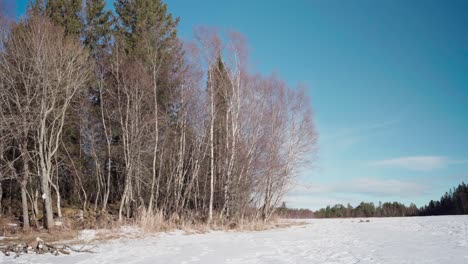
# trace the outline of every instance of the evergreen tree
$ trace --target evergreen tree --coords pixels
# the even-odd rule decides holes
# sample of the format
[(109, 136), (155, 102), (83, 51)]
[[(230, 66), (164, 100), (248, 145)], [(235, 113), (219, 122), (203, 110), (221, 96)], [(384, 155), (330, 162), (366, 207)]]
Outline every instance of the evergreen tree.
[(92, 55), (95, 56), (98, 51), (103, 49), (108, 43), (110, 39), (111, 27), (112, 22), (111, 19), (112, 13), (105, 10), (105, 0), (86, 0), (85, 13), (86, 14), (84, 34), (84, 43), (90, 50)]
[[(170, 13), (168, 15), (167, 5), (160, 0), (117, 0), (115, 3), (115, 9), (118, 16), (117, 30), (125, 45), (127, 52), (131, 54), (137, 54), (141, 55), (145, 53), (142, 46), (138, 44), (145, 38), (149, 31), (157, 31), (160, 39), (168, 38), (169, 39), (177, 39), (177, 26), (180, 18), (174, 19)], [(158, 39), (153, 40), (158, 42)]]
[(115, 10), (117, 14), (115, 29), (116, 29), (115, 36), (117, 44), (120, 48), (124, 50), (129, 57), (142, 63), (151, 75), (154, 68), (154, 63), (158, 64), (158, 72), (156, 81), (158, 86), (158, 98), (160, 108), (169, 114), (173, 118), (176, 112), (171, 109), (177, 108), (174, 103), (176, 87), (180, 84), (181, 80), (180, 74), (183, 68), (183, 56), (182, 47), (178, 39), (177, 32), (177, 26), (179, 22), (179, 18), (175, 19), (168, 12), (167, 5), (160, 0), (116, 0), (115, 4)]
[[(210, 81), (209, 79), (207, 91), (209, 94), (213, 93), (215, 122), (214, 127), (214, 146), (215, 182), (220, 183), (219, 189), (224, 190), (227, 186), (222, 185), (227, 182), (223, 179), (225, 175), (224, 171), (226, 167), (225, 160), (227, 151), (226, 148), (226, 130), (227, 122), (226, 117), (227, 115), (230, 90), (228, 86), (228, 81), (227, 70), (223, 61), (222, 60), (221, 55), (218, 55), (216, 61), (209, 70)], [(215, 194), (215, 208), (223, 206), (226, 197), (223, 197), (223, 193)], [(213, 91), (209, 90), (213, 88)]]
[(423, 215), (447, 215), (468, 214), (468, 187), (463, 181), (459, 186), (447, 192), (441, 197), (440, 201), (430, 201), (428, 205), (422, 208), (420, 214)]
[(47, 0), (45, 7), (45, 12), (47, 16), (51, 18), (53, 22), (64, 27), (66, 35), (77, 35), (81, 34), (84, 26), (82, 16), (82, 0)]

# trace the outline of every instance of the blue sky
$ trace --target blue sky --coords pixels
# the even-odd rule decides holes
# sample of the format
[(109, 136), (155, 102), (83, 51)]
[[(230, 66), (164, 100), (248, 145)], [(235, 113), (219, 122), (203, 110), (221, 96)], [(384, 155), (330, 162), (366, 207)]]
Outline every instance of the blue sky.
[[(344, 1), (337, 0), (253, 1), (242, 0), (232, 1), (201, 0), (197, 1), (173, 0), (167, 2), (171, 13), (182, 18), (178, 32), (183, 39), (190, 39), (194, 26), (209, 25), (223, 29), (240, 31), (248, 38), (254, 69), (266, 74), (276, 71), (291, 85), (302, 82), (308, 85), (308, 90), (315, 113), (316, 128), (320, 134), (318, 158), (313, 167), (302, 171), (296, 185), (285, 200), (290, 206), (316, 209), (330, 204), (351, 202), (354, 206), (361, 201), (388, 201), (415, 202), (419, 207), (432, 199), (437, 199), (450, 188), (468, 179), (468, 35), (466, 29), (468, 25), (468, 1), (460, 0), (443, 1), (431, 0), (366, 0)], [(23, 13), (26, 1), (20, 0), (16, 2), (16, 15)]]

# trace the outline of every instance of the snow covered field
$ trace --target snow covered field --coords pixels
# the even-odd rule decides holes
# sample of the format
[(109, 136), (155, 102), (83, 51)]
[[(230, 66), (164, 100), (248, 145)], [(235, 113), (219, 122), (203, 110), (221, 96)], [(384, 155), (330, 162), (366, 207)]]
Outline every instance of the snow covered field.
[(213, 232), (205, 234), (186, 235), (181, 232), (177, 232), (148, 236), (142, 239), (123, 239), (102, 243), (95, 249), (96, 254), (76, 253), (69, 256), (62, 255), (57, 257), (50, 255), (23, 255), (18, 258), (0, 256), (0, 263), (100, 263), (221, 263), (399, 263), (468, 263), (468, 216), (442, 216), (438, 217), (389, 218), (371, 218), (369, 222), (359, 222), (360, 219), (316, 219), (308, 221), (310, 225), (258, 232)]

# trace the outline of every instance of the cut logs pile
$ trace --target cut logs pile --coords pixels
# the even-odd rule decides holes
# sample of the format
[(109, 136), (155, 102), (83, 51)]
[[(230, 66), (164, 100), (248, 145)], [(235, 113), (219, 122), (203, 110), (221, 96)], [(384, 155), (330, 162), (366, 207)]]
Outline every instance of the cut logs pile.
[(41, 238), (37, 237), (37, 238), (28, 243), (22, 243), (12, 244), (0, 247), (0, 251), (6, 256), (15, 255), (13, 256), (18, 257), (22, 254), (34, 254), (32, 253), (41, 254), (45, 254), (49, 253), (57, 256), (61, 254), (69, 255), (72, 252), (81, 252), (94, 253), (91, 248), (85, 248), (85, 245), (80, 248), (81, 249), (74, 248), (68, 245), (53, 245), (45, 242)]

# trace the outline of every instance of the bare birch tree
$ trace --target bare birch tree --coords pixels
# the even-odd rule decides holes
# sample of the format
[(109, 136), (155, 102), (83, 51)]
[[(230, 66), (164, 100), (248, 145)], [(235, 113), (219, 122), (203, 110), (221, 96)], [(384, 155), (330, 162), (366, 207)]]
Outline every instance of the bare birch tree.
[[(31, 131), (23, 126), (27, 134), (31, 133), (34, 142), (33, 149), (38, 172), (41, 177), (41, 185), (45, 207), (45, 218), (44, 225), (48, 228), (53, 228), (52, 204), (50, 192), (51, 176), (54, 169), (54, 159), (59, 148), (64, 122), (65, 114), (75, 93), (82, 88), (88, 77), (87, 62), (87, 56), (80, 44), (75, 40), (64, 36), (63, 29), (54, 25), (45, 18), (38, 16), (32, 16), (27, 20), (19, 24), (8, 40), (6, 51), (8, 58), (4, 63), (10, 68), (10, 74), (14, 76), (11, 99), (17, 104), (17, 108), (22, 110), (24, 123), (31, 125)], [(23, 141), (22, 149), (26, 149), (28, 144)], [(23, 163), (26, 167), (29, 160)], [(29, 170), (25, 167), (25, 171)]]
[[(89, 59), (87, 54), (79, 40), (64, 36), (63, 29), (40, 16), (42, 8), (30, 13), (27, 18), (11, 28), (0, 43), (0, 112), (0, 172), (0, 183), (7, 173), (16, 180), (14, 184), (21, 191), (22, 211), (25, 229), (29, 226), (29, 212), (38, 213), (37, 201), (42, 195), (44, 202), (44, 226), (53, 228), (52, 198), (60, 218), (63, 199), (86, 210), (91, 207), (95, 213), (118, 214), (119, 221), (148, 221), (161, 216), (176, 223), (194, 219), (208, 223), (240, 220), (246, 216), (268, 221), (287, 191), (304, 159), (314, 148), (316, 139), (309, 102), (301, 90), (289, 87), (276, 76), (266, 77), (250, 72), (246, 39), (239, 32), (222, 35), (210, 28), (199, 28), (196, 32), (196, 42), (183, 46), (175, 31), (178, 20), (166, 14), (165, 5), (154, 4), (149, 7), (161, 13), (148, 13), (139, 2), (119, 1), (117, 11), (119, 15), (113, 41)], [(78, 198), (68, 199), (67, 194), (77, 194)], [(164, 18), (151, 20), (143, 15)], [(102, 45), (96, 38), (93, 48)], [(86, 85), (89, 91), (79, 94)], [(108, 41), (108, 35), (99, 39)]]

